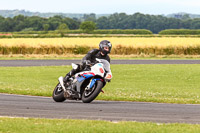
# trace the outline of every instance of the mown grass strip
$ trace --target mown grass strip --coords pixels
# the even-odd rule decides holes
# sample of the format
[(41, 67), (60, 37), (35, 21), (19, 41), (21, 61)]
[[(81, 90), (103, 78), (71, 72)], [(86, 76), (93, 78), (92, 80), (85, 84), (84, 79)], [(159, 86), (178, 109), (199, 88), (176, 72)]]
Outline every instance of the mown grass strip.
[[(175, 103), (179, 103), (200, 104), (200, 83), (199, 85), (200, 77), (200, 65), (111, 65), (113, 76), (111, 83), (107, 84), (104, 89), (105, 93), (98, 96), (98, 100), (112, 100), (131, 101), (152, 102)], [(51, 96), (54, 88), (57, 83), (57, 78), (60, 76), (64, 76), (70, 69), (71, 71), (71, 66), (52, 66), (48, 67), (0, 67), (0, 92), (4, 93), (8, 93), (30, 95), (47, 96)]]
[(190, 133), (196, 133), (200, 132), (200, 125), (184, 124), (167, 124), (149, 123), (131, 122), (127, 122), (123, 121), (119, 122), (99, 121), (95, 120), (75, 120), (53, 119), (48, 119), (26, 118), (9, 118), (3, 117), (1, 118), (0, 119), (0, 133), (30, 133), (28, 132), (35, 133), (62, 133), (66, 132), (71, 133), (71, 132), (76, 133), (103, 133), (101, 132), (110, 133), (140, 133), (142, 132), (149, 133), (181, 133), (185, 132)]
[[(0, 60), (35, 60), (33, 59), (42, 60), (46, 60), (51, 59), (55, 60), (60, 59), (77, 59), (81, 60), (85, 55), (86, 54), (69, 54), (63, 55), (65, 54), (60, 55), (54, 54), (24, 54), (26, 55), (20, 54), (11, 54), (7, 55), (0, 55)], [(137, 55), (114, 55), (112, 54), (108, 56), (110, 56), (112, 60), (115, 59), (115, 60), (120, 59), (135, 59), (133, 60), (142, 59), (142, 60), (149, 59), (155, 59), (170, 60), (179, 59), (177, 60), (188, 59), (193, 59), (198, 60), (200, 59), (200, 55), (143, 55), (145, 54)]]

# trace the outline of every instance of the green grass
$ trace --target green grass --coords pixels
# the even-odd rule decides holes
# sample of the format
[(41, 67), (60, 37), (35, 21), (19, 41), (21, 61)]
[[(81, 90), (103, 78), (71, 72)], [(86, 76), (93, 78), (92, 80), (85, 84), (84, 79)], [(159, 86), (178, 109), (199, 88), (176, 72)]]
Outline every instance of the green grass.
[[(200, 104), (200, 65), (111, 65), (113, 76), (111, 83), (107, 84), (104, 89), (105, 93), (100, 94), (97, 99), (102, 100), (111, 100), (130, 101), (151, 102), (174, 103), (181, 103)], [(4, 93), (23, 94), (28, 95), (51, 96), (54, 88), (57, 83), (57, 78), (60, 76), (64, 76), (70, 69), (71, 71), (71, 66), (51, 66), (49, 67), (0, 67), (0, 92)]]
[(192, 133), (199, 133), (200, 131), (200, 125), (182, 124), (164, 124), (150, 123), (128, 122), (121, 121), (121, 122), (98, 121), (94, 120), (75, 120), (53, 119), (47, 119), (25, 118), (7, 118), (4, 117), (0, 118), (0, 133), (30, 133), (28, 132), (35, 133), (65, 133), (63, 132), (70, 133), (122, 133), (173, 133), (185, 133), (183, 132)]

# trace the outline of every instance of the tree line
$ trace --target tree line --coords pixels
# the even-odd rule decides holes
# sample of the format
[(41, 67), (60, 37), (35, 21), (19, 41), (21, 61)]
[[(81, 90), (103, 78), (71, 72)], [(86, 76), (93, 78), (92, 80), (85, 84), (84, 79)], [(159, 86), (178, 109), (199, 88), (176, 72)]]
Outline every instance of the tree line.
[(68, 28), (73, 30), (74, 29), (78, 29), (80, 25), (80, 21), (69, 18), (64, 17), (60, 16), (56, 16), (48, 18), (43, 18), (38, 16), (26, 17), (28, 16), (19, 15), (12, 18), (5, 18), (1, 16), (0, 17), (0, 32), (6, 32), (23, 31), (31, 31), (54, 30), (58, 29), (58, 28), (64, 24), (66, 24)]
[(69, 18), (61, 16), (57, 16), (46, 18), (35, 16), (28, 17), (28, 16), (19, 15), (12, 18), (5, 18), (1, 16), (0, 17), (0, 32), (4, 32), (25, 31), (44, 31), (55, 30), (59, 29), (63, 27), (66, 29), (75, 30), (73, 29), (78, 29), (80, 28), (82, 23), (86, 21), (91, 21), (95, 24), (95, 28), (98, 29), (146, 29), (152, 31), (153, 33), (157, 33), (163, 30), (168, 29), (200, 29), (200, 18), (191, 19), (190, 17), (186, 15), (184, 16), (180, 19), (174, 18), (170, 18), (160, 15), (152, 15), (137, 13), (130, 15), (123, 13), (116, 13), (112, 14), (109, 16), (105, 17), (105, 16), (97, 18), (95, 14), (93, 12), (92, 14), (84, 15), (84, 17), (80, 19), (74, 18)]

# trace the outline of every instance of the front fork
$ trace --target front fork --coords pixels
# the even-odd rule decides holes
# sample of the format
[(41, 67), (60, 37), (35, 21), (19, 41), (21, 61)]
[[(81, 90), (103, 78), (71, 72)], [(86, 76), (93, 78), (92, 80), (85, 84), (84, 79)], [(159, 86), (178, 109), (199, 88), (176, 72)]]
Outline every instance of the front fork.
[(86, 90), (90, 90), (94, 85), (96, 83), (97, 79), (91, 79), (90, 83), (87, 85)]
[[(87, 87), (86, 86), (86, 90), (90, 90), (92, 87), (93, 89), (93, 87), (97, 80), (98, 81), (99, 80), (103, 82), (103, 80), (99, 78), (95, 79), (91, 79), (91, 80)], [(102, 92), (104, 93), (103, 89)]]

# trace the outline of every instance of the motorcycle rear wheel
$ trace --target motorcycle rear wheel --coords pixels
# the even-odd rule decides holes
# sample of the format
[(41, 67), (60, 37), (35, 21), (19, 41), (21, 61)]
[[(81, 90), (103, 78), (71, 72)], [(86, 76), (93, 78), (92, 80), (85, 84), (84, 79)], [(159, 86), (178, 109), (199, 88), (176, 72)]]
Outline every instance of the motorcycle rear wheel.
[(64, 92), (60, 84), (61, 83), (58, 83), (55, 88), (53, 92), (53, 95), (52, 96), (54, 101), (58, 102), (62, 102), (66, 100), (66, 98), (64, 96)]
[(94, 88), (92, 88), (89, 90), (84, 90), (83, 94), (82, 95), (82, 102), (85, 103), (89, 103), (93, 101), (98, 95), (101, 91), (103, 87), (103, 82), (98, 80), (93, 87)]

